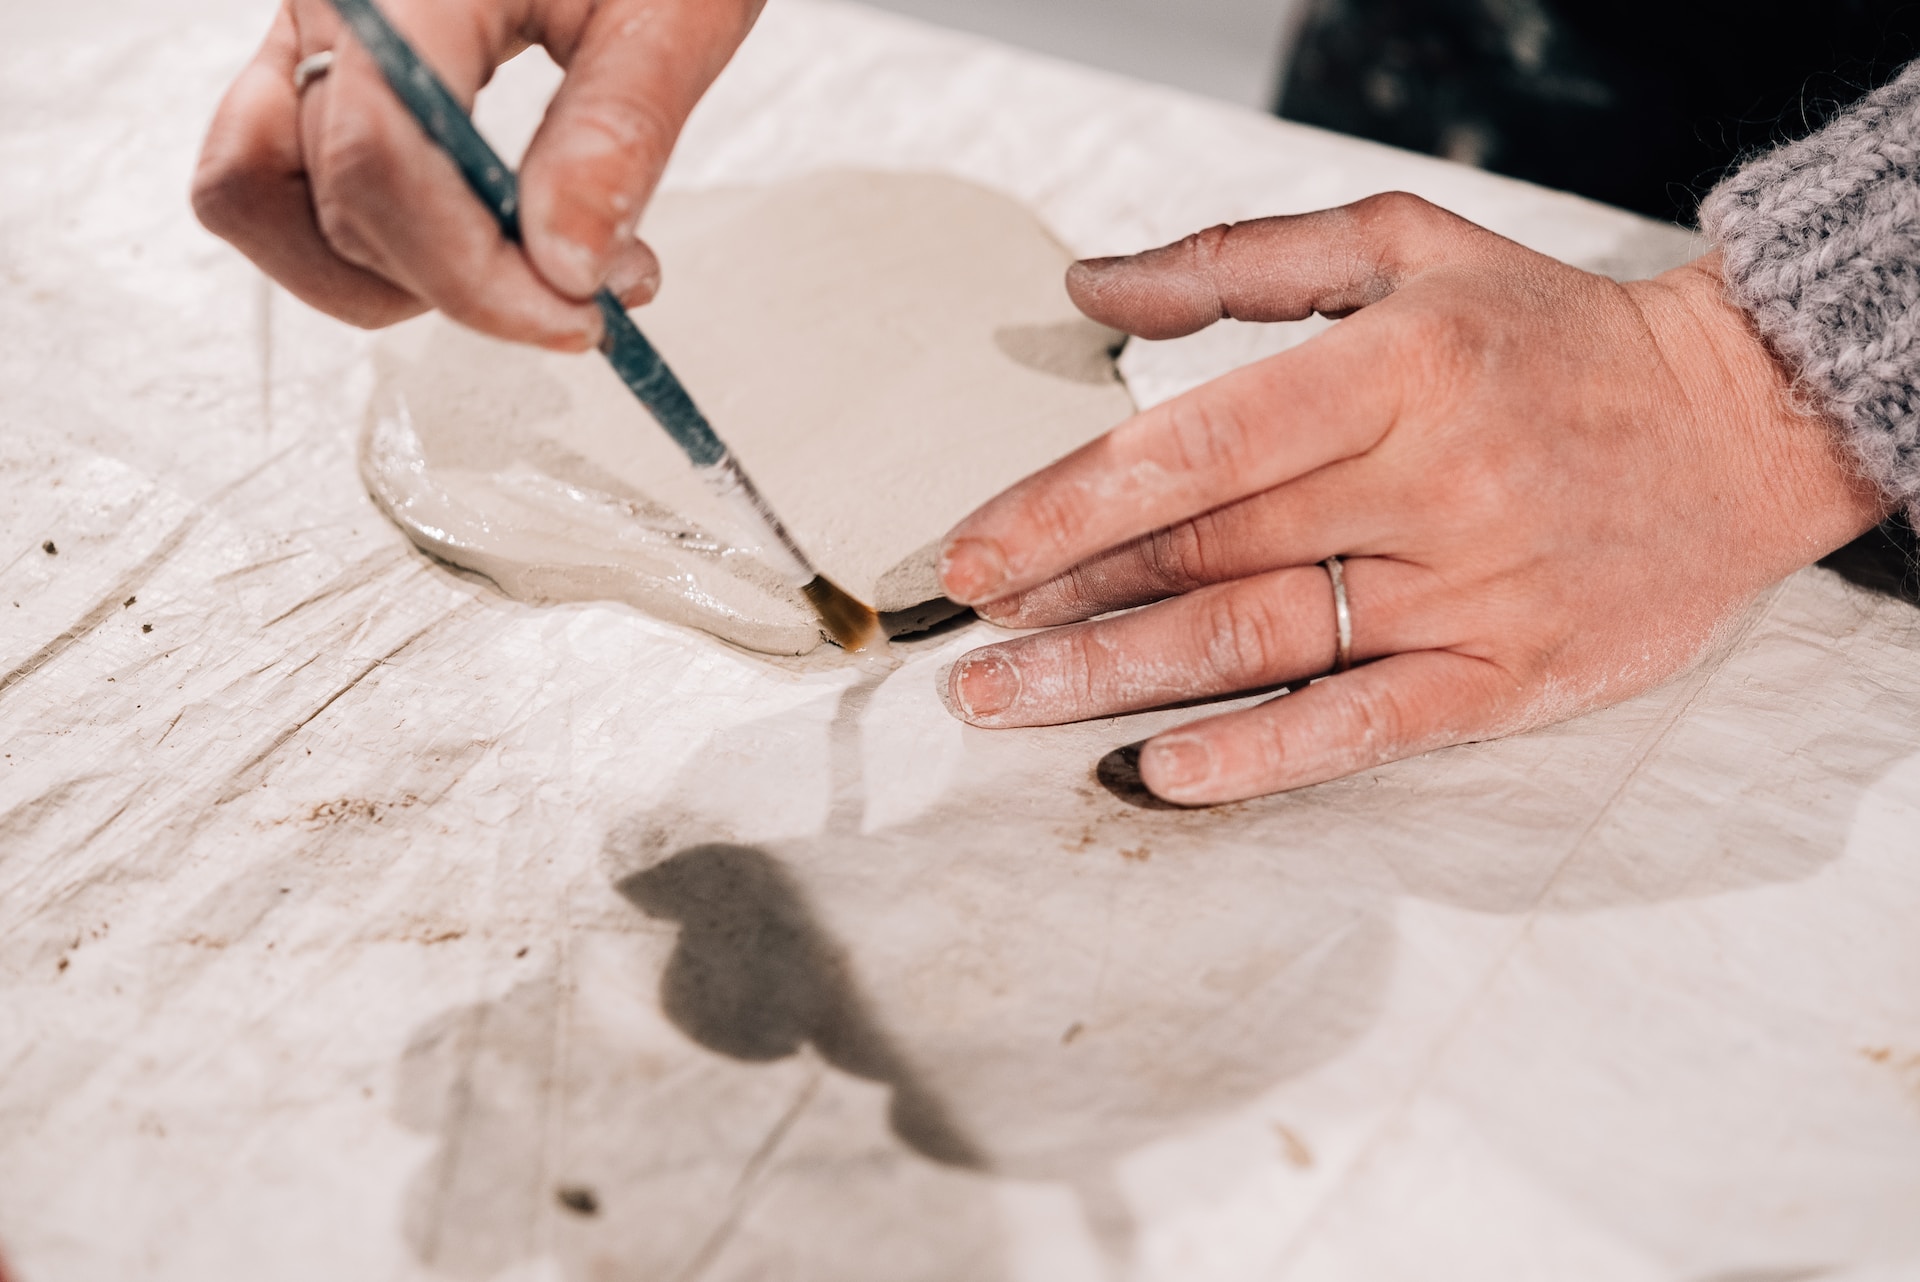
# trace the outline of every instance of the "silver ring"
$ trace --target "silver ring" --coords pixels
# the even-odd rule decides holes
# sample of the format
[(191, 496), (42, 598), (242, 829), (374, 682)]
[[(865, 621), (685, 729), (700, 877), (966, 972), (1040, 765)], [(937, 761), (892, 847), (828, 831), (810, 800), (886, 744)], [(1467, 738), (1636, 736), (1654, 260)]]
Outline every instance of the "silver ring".
[(322, 50), (300, 60), (294, 68), (292, 78), (297, 95), (303, 92), (312, 82), (329, 73), (335, 59), (334, 50)]
[(1333, 592), (1336, 627), (1336, 654), (1332, 673), (1343, 673), (1351, 668), (1352, 620), (1341, 557), (1335, 556), (1322, 563), (1329, 575)]

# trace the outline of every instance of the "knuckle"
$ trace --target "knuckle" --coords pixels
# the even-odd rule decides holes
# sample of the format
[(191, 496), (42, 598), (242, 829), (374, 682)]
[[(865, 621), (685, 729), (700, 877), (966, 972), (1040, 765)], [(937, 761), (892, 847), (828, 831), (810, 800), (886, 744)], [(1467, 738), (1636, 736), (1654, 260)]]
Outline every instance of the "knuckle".
[(1230, 680), (1261, 680), (1279, 673), (1285, 651), (1276, 619), (1260, 598), (1243, 592), (1220, 592), (1205, 603), (1198, 622), (1203, 631), (1203, 650), (1213, 671)]
[(1113, 685), (1111, 657), (1099, 639), (1100, 630), (1092, 625), (1069, 630), (1062, 635), (1062, 649), (1058, 660), (1055, 711), (1060, 714), (1074, 715), (1103, 706), (1103, 692)]
[(1348, 730), (1348, 740), (1359, 758), (1369, 763), (1387, 760), (1396, 755), (1406, 740), (1410, 719), (1402, 697), (1392, 686), (1378, 682), (1343, 682), (1341, 717)]
[(1373, 278), (1371, 292), (1377, 297), (1397, 283), (1411, 263), (1429, 257), (1447, 227), (1456, 217), (1421, 197), (1405, 191), (1389, 191), (1370, 196), (1350, 207), (1360, 239), (1360, 257), (1369, 263)]
[(1352, 207), (1356, 215), (1371, 228), (1386, 233), (1408, 230), (1428, 223), (1439, 210), (1432, 203), (1417, 195), (1403, 190), (1391, 190), (1364, 197)]
[(1101, 634), (1097, 629), (1090, 627), (1075, 639), (1076, 647), (1073, 688), (1077, 711), (1091, 711), (1106, 706), (1117, 685), (1112, 657), (1100, 639)]
[(1434, 470), (1439, 493), (1446, 495), (1446, 510), (1457, 520), (1475, 528), (1486, 528), (1488, 523), (1500, 520), (1520, 506), (1531, 506), (1530, 501), (1519, 493), (1520, 486), (1512, 465), (1507, 459), (1482, 449), (1470, 449), (1456, 455)]
[(646, 152), (663, 147), (672, 137), (673, 129), (669, 117), (658, 106), (642, 96), (605, 92), (588, 92), (576, 98), (568, 113), (568, 127), (584, 134), (598, 134), (604, 144), (625, 153)]
[(1484, 323), (1461, 307), (1439, 305), (1411, 308), (1394, 316), (1388, 344), (1392, 366), (1429, 402), (1449, 403), (1463, 399), (1476, 377), (1485, 371), (1489, 357)]
[(1087, 525), (1087, 501), (1077, 486), (1043, 486), (1031, 494), (1025, 506), (1024, 517), (1045, 547), (1054, 548), (1071, 545)]
[(1203, 275), (1212, 276), (1222, 252), (1233, 231), (1233, 226), (1226, 224), (1219, 224), (1189, 235), (1180, 244), (1181, 249), (1195, 269)]
[(1083, 616), (1091, 611), (1102, 594), (1102, 577), (1091, 567), (1084, 563), (1070, 569), (1055, 582), (1052, 598), (1047, 604), (1058, 613)]
[(1398, 317), (1399, 335), (1403, 347), (1414, 357), (1424, 359), (1440, 356), (1451, 357), (1469, 352), (1477, 341), (1477, 331), (1472, 319), (1464, 309), (1450, 306), (1425, 306), (1410, 310)]
[(231, 156), (206, 156), (196, 168), (190, 191), (191, 206), (199, 222), (214, 234), (226, 237), (247, 224), (249, 212), (258, 206), (259, 178), (252, 169)]
[(529, 183), (543, 190), (544, 199), (570, 211), (570, 216), (604, 223), (606, 232), (635, 221), (640, 213), (635, 194), (636, 178), (657, 169), (670, 149), (676, 131), (672, 121), (655, 106), (643, 100), (609, 93), (593, 93), (575, 100), (564, 115), (563, 135), (557, 135), (554, 150), (537, 152)]
[(1203, 517), (1158, 531), (1147, 537), (1143, 550), (1145, 563), (1154, 586), (1177, 592), (1185, 592), (1215, 581), (1216, 577), (1210, 572), (1208, 541), (1199, 527), (1210, 518)]
[(1235, 404), (1216, 397), (1193, 395), (1175, 400), (1167, 406), (1164, 420), (1174, 468), (1182, 471), (1237, 473), (1253, 462), (1254, 440), (1250, 426)]

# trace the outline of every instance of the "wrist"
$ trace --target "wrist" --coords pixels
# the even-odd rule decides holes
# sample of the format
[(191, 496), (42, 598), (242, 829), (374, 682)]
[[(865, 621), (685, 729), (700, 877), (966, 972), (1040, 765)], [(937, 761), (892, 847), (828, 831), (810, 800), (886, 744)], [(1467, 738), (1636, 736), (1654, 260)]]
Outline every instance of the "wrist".
[(1628, 285), (1667, 371), (1678, 385), (1694, 446), (1720, 459), (1725, 490), (1702, 499), (1745, 507), (1754, 551), (1760, 554), (1771, 579), (1817, 560), (1888, 518), (1896, 504), (1871, 479), (1851, 445), (1848, 427), (1796, 383), (1794, 373), (1768, 345), (1751, 319), (1729, 296), (1718, 250), (1654, 278)]

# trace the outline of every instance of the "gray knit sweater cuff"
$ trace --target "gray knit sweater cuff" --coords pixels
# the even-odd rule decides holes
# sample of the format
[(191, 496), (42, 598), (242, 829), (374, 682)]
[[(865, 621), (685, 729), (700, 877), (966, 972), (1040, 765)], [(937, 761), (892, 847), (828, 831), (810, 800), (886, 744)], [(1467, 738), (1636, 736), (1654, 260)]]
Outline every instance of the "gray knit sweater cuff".
[(1747, 312), (1808, 397), (1841, 425), (1867, 476), (1920, 521), (1920, 61), (1820, 131), (1752, 161), (1714, 189), (1700, 208), (1702, 229), (1722, 250), (1731, 299)]

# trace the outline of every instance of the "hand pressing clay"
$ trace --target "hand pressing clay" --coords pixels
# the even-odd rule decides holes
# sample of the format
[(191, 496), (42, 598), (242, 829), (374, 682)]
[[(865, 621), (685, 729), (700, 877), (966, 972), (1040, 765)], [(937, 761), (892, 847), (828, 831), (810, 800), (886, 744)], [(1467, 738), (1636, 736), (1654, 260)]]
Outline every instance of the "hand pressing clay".
[[(897, 632), (943, 617), (933, 558), (939, 537), (983, 500), (1116, 424), (1134, 409), (1112, 363), (1121, 336), (1079, 316), (1063, 289), (1070, 257), (1025, 208), (1005, 196), (946, 176), (832, 172), (768, 187), (663, 195), (642, 228), (667, 269), (659, 300), (635, 316), (823, 573), (889, 615)], [(431, 315), (394, 330), (377, 349), (377, 385), (360, 451), (364, 480), (381, 507), (426, 552), (489, 577), (508, 595), (531, 602), (617, 600), (765, 653), (804, 654), (823, 640), (811, 609), (744, 542), (749, 539), (598, 355), (567, 356), (491, 341)]]

